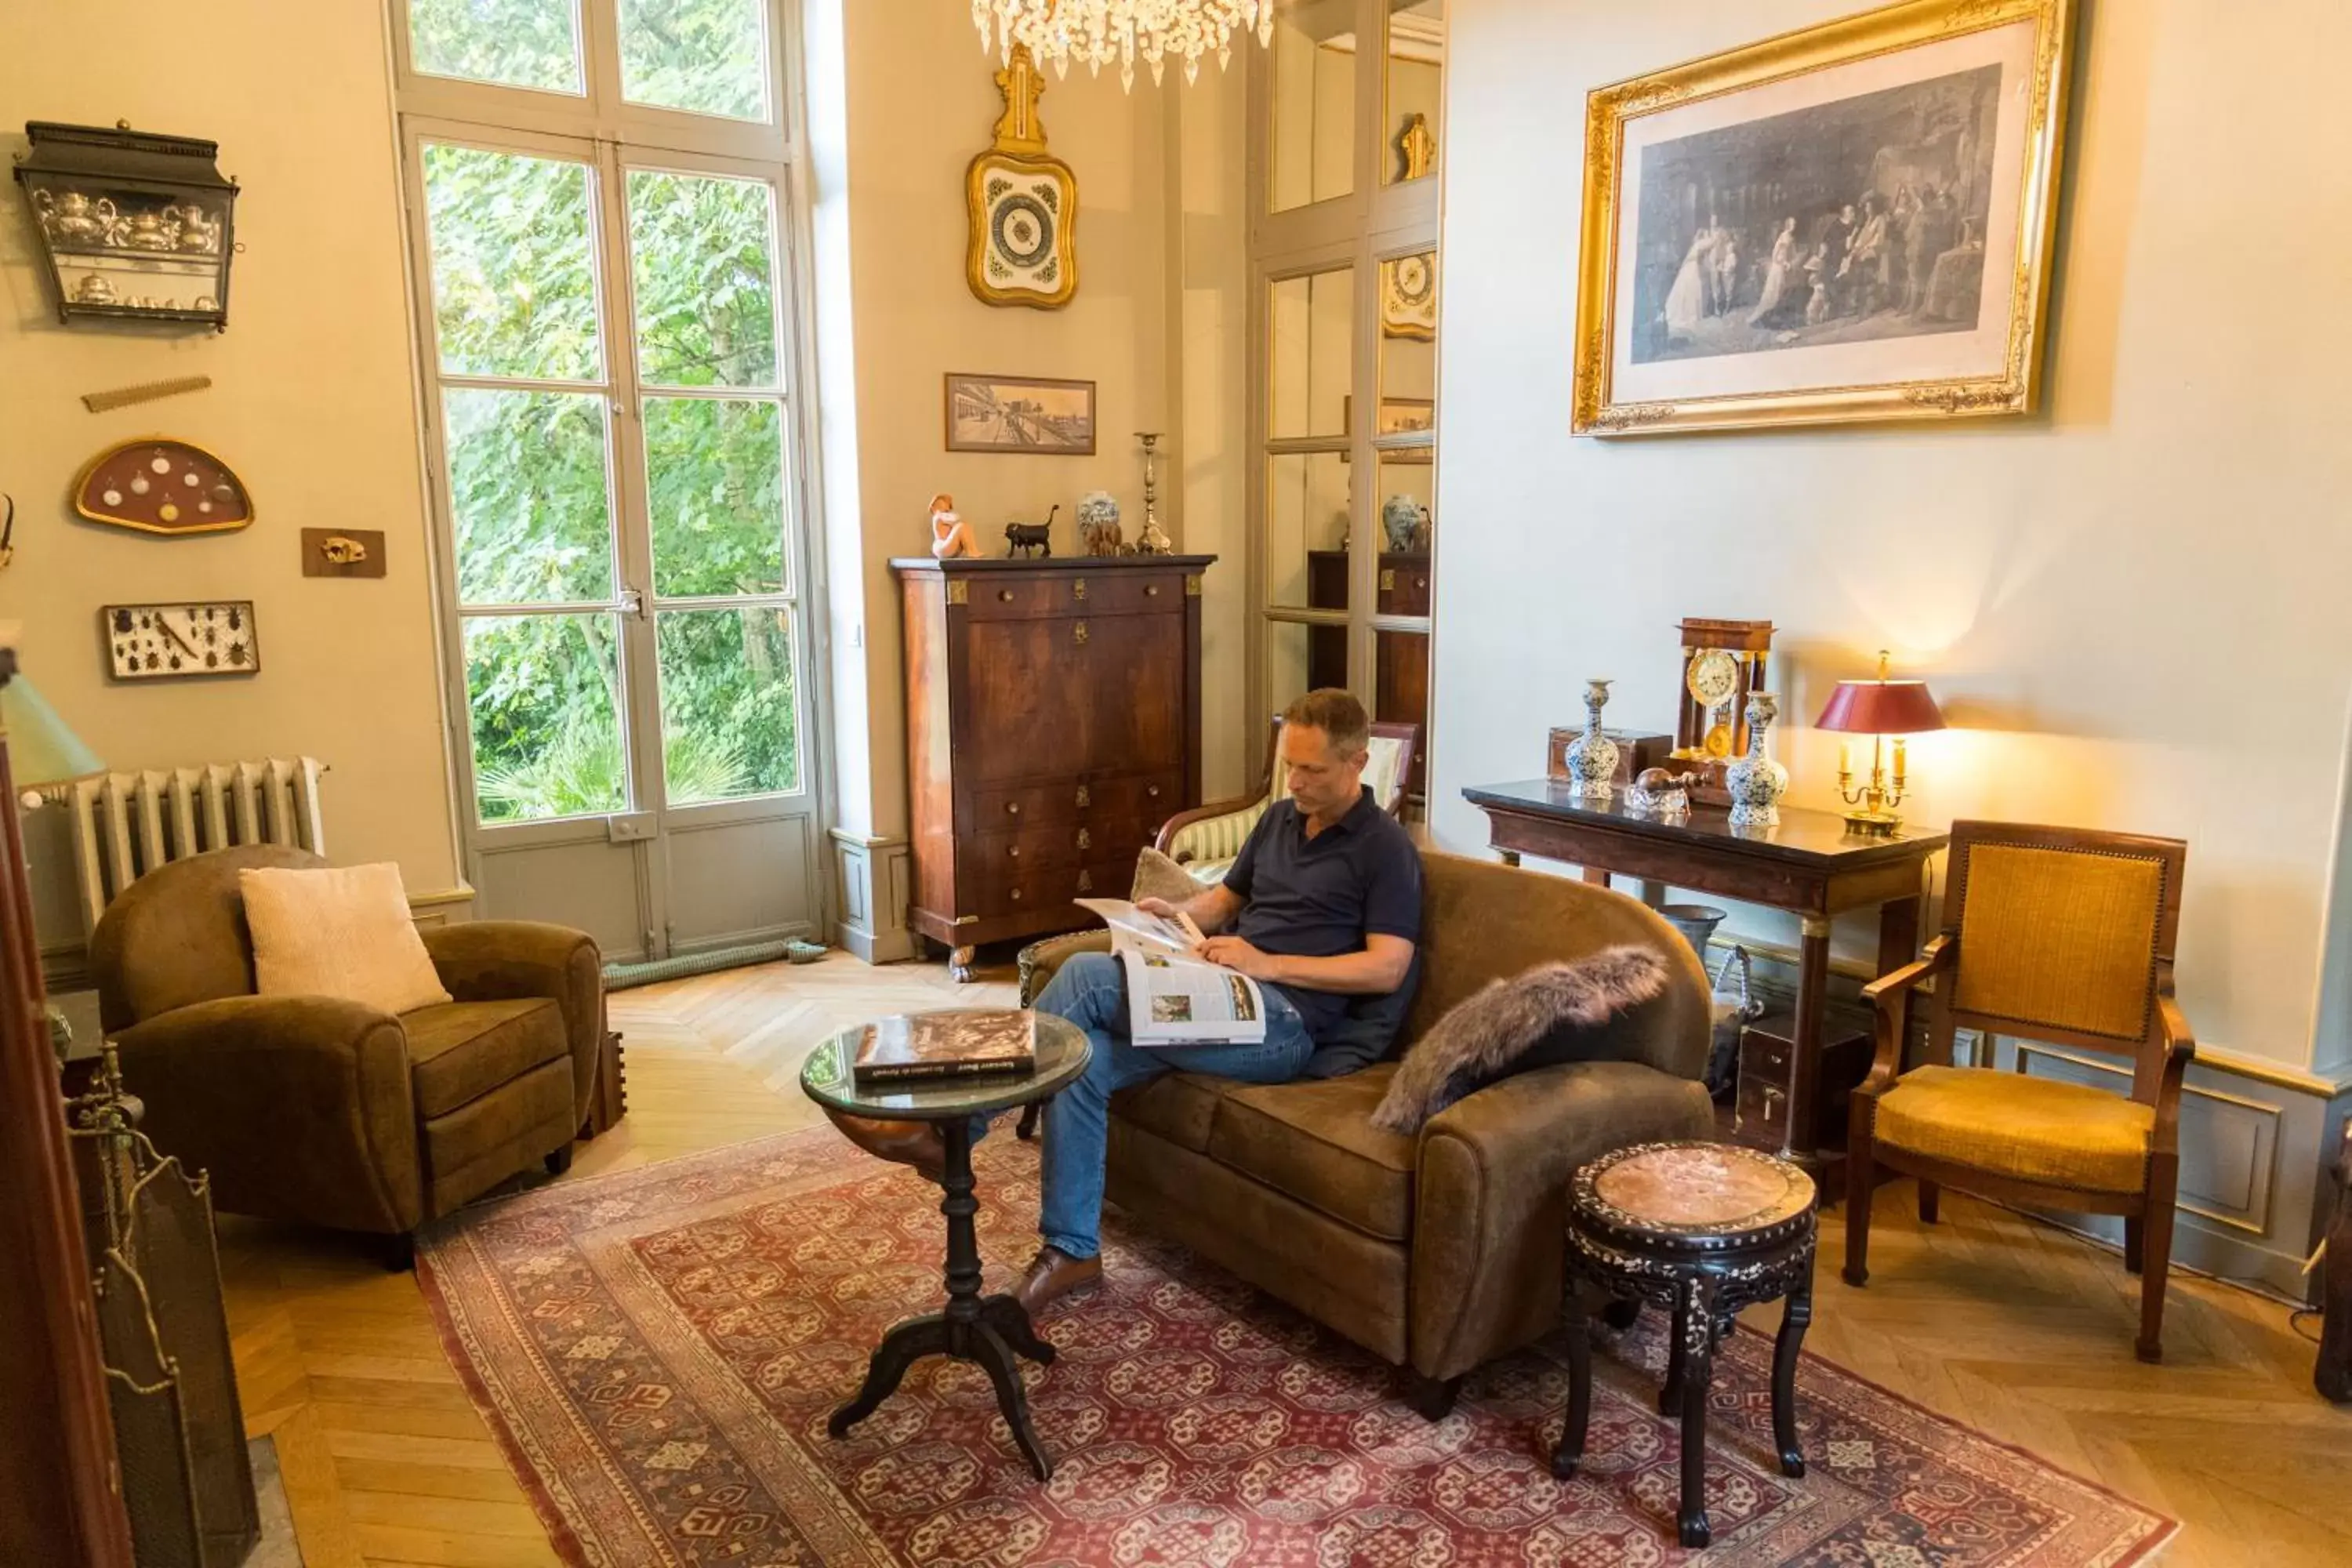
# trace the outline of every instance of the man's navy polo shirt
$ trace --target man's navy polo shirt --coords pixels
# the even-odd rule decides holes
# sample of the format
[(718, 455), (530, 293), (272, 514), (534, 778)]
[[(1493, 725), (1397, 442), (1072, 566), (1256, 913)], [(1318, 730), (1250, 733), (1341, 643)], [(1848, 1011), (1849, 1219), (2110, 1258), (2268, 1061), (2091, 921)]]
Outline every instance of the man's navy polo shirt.
[[(1309, 839), (1304, 815), (1288, 797), (1274, 803), (1253, 830), (1223, 882), (1245, 900), (1235, 932), (1264, 952), (1327, 958), (1364, 950), (1370, 934), (1385, 934), (1419, 943), (1423, 892), (1419, 854), (1403, 827), (1363, 790), (1357, 804), (1338, 822)], [(1296, 1007), (1318, 1047), (1331, 1040), (1354, 1014), (1395, 1012), (1395, 1018), (1377, 1018), (1391, 1038), (1403, 1011), (1388, 997), (1361, 997), (1286, 985), (1278, 987)], [(1371, 1049), (1354, 1067), (1378, 1058), (1386, 1038)], [(1392, 997), (1410, 1000), (1411, 977)]]

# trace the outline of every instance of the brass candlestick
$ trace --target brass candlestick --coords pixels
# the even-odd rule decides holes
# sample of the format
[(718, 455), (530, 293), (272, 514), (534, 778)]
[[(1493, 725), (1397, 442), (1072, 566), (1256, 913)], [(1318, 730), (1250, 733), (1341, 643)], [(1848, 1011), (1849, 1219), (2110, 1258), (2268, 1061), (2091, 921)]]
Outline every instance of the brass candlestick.
[(1144, 523), (1135, 546), (1137, 553), (1157, 555), (1173, 553), (1173, 542), (1160, 526), (1157, 512), (1156, 447), (1162, 435), (1158, 432), (1137, 432), (1137, 438), (1142, 447), (1144, 462), (1143, 489), (1144, 499)]
[(1853, 775), (1845, 749), (1842, 747), (1839, 784), (1842, 797), (1850, 805), (1861, 808), (1845, 814), (1845, 819), (1852, 830), (1874, 836), (1891, 836), (1900, 828), (1902, 818), (1893, 808), (1901, 804), (1907, 785), (1905, 740), (1894, 737), (1891, 783), (1885, 763), (1887, 736), (1874, 735), (1873, 763), (1869, 782), (1858, 790), (1853, 787)]

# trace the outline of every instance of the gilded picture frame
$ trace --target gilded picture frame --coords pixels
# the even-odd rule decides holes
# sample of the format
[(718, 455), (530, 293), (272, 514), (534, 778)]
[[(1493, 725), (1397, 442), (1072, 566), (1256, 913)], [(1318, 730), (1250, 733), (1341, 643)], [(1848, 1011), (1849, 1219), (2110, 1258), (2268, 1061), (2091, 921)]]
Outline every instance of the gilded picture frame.
[(2058, 201), (2076, 0), (1908, 0), (1597, 89), (1588, 98), (1571, 433), (1606, 436), (2029, 414), (2042, 398), (2043, 331)]

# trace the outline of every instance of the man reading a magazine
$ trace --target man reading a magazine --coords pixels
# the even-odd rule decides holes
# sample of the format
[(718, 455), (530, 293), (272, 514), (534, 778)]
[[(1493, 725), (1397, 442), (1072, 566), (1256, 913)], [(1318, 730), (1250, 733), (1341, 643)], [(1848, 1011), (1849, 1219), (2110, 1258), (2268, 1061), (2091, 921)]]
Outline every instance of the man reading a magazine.
[[(1130, 1040), (1124, 967), (1109, 953), (1080, 953), (1064, 963), (1035, 1005), (1080, 1026), (1094, 1045), (1088, 1070), (1046, 1104), (1042, 1163), (1041, 1248), (1015, 1292), (1032, 1314), (1056, 1299), (1097, 1284), (1109, 1099), (1117, 1092), (1178, 1068), (1254, 1083), (1281, 1083), (1308, 1073), (1332, 1077), (1381, 1058), (1402, 1023), (1415, 976), (1423, 899), (1419, 855), (1403, 829), (1362, 784), (1370, 728), (1364, 707), (1344, 689), (1309, 691), (1285, 711), (1276, 762), (1286, 794), (1265, 811), (1223, 881), (1176, 905), (1150, 899), (1138, 907), (1159, 915), (1187, 914), (1205, 935), (1196, 955), (1258, 980), (1267, 1001), (1264, 1042), (1140, 1048)], [(929, 1128), (835, 1120), (871, 1152), (935, 1170), (940, 1148)]]

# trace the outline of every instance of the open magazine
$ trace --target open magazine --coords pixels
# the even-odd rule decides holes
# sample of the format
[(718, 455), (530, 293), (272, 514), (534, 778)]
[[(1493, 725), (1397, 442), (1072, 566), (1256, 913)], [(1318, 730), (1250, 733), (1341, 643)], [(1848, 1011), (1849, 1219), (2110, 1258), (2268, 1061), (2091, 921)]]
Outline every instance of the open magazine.
[(1236, 972), (1193, 957), (1192, 950), (1203, 938), (1189, 917), (1166, 918), (1147, 912), (1128, 900), (1083, 899), (1076, 902), (1104, 919), (1112, 932), (1114, 952), (1124, 967), (1130, 1011), (1130, 1039), (1144, 1047), (1216, 1043), (1260, 1044), (1265, 1037), (1265, 999), (1256, 982)]

